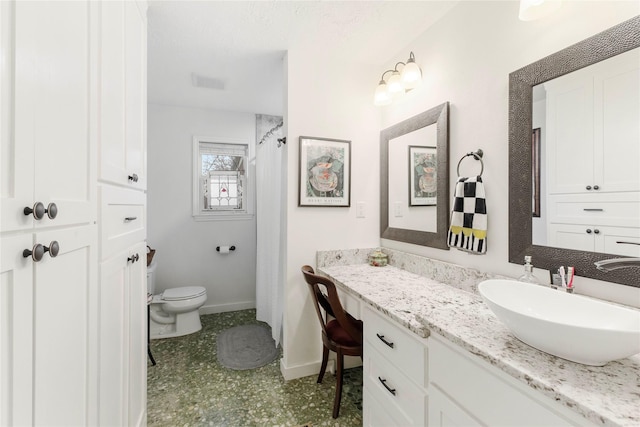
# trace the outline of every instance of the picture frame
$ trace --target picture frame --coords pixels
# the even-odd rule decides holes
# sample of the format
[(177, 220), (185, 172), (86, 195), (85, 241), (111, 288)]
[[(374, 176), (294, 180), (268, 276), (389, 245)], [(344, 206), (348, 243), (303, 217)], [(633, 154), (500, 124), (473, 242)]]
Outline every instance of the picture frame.
[(299, 136), (299, 201), (298, 206), (303, 207), (311, 206), (318, 207), (350, 207), (351, 141), (335, 139), (305, 136)]
[(532, 217), (541, 217), (540, 184), (540, 166), (541, 162), (540, 155), (541, 133), (541, 128), (535, 128), (532, 132), (532, 199)]
[(438, 170), (437, 147), (433, 146), (414, 146), (410, 145), (409, 150), (409, 206), (433, 206), (437, 205), (437, 176)]

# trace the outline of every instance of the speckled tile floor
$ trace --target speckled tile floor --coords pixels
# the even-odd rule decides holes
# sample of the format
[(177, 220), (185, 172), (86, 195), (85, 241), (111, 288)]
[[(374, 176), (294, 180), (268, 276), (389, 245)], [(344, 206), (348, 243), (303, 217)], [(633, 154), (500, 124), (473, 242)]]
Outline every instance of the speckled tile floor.
[(221, 366), (217, 361), (216, 348), (216, 337), (219, 332), (230, 327), (244, 324), (257, 323), (254, 309), (201, 316), (203, 328), (200, 332), (186, 336), (152, 341), (150, 346), (158, 365), (148, 364), (148, 426), (296, 426), (308, 423), (312, 426), (362, 426), (362, 368), (354, 368), (345, 371), (340, 416), (335, 420), (331, 417), (335, 387), (335, 377), (327, 373), (321, 385), (316, 383), (317, 375), (284, 382), (280, 372), (280, 357), (266, 366), (254, 370), (236, 371)]

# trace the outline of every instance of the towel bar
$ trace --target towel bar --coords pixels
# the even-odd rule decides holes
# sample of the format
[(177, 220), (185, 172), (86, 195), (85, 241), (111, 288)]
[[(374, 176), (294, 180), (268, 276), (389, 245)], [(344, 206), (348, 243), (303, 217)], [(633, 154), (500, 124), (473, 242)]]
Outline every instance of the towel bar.
[(484, 168), (484, 164), (482, 159), (483, 155), (484, 154), (482, 149), (479, 149), (475, 152), (470, 152), (464, 155), (459, 161), (457, 165), (457, 175), (460, 176), (459, 168), (461, 163), (466, 157), (473, 156), (475, 159), (480, 161), (481, 165), (481, 170), (479, 174), (479, 176), (481, 176), (483, 172)]

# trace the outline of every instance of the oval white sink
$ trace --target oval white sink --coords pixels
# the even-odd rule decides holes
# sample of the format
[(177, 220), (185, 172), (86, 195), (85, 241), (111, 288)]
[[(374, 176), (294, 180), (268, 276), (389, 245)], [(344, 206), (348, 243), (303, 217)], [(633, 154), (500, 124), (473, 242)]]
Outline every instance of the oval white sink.
[(514, 334), (520, 340), (544, 352), (572, 361), (588, 365), (601, 366), (610, 361), (628, 357), (640, 352), (640, 311), (630, 309), (553, 289), (538, 285), (509, 280), (489, 280), (479, 283), (478, 288), (484, 301), (494, 313)]

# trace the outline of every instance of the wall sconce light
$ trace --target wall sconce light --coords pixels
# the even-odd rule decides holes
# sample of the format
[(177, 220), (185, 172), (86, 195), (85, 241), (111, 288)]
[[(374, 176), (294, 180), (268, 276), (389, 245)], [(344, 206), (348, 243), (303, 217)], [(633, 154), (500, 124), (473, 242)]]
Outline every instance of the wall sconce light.
[(561, 4), (561, 0), (520, 0), (519, 19), (523, 21), (530, 21), (545, 17), (560, 8)]
[[(374, 95), (374, 105), (379, 106), (389, 105), (395, 97), (410, 90), (418, 87), (422, 82), (422, 73), (420, 68), (415, 62), (414, 52), (410, 52), (410, 56), (406, 63), (402, 62), (398, 62), (395, 66), (393, 70), (388, 70), (383, 73)], [(385, 80), (386, 73), (391, 73), (387, 80)], [(398, 70), (399, 65), (402, 65), (402, 69)]]

